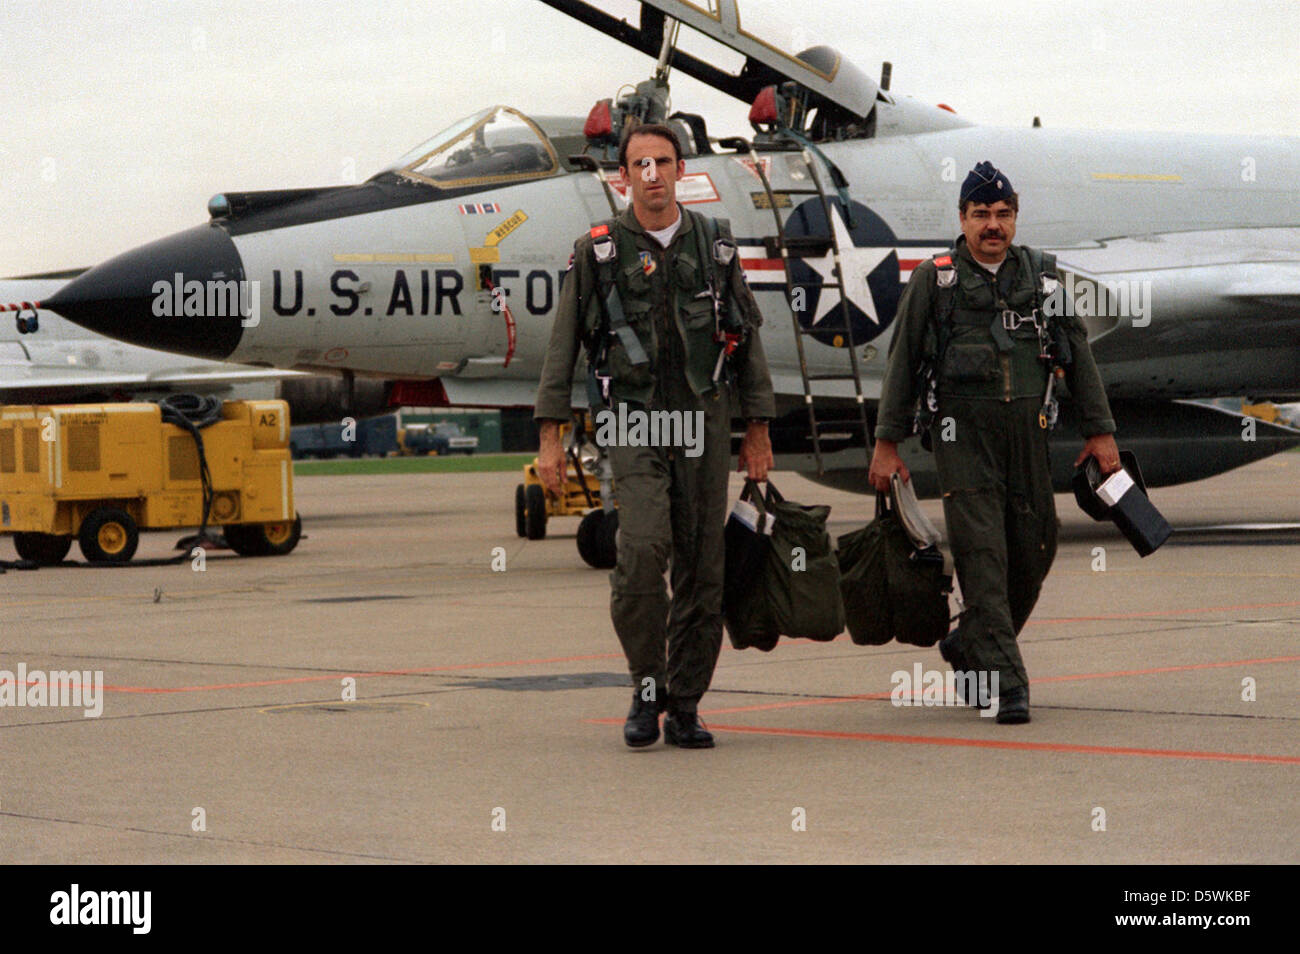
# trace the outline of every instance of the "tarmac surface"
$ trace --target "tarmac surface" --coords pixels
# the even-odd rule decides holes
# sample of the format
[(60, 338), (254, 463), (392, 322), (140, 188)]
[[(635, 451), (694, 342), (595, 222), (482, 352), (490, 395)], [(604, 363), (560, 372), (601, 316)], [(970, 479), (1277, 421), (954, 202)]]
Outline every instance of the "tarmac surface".
[[(1056, 498), (1063, 525), (1057, 561), (1021, 640), (1032, 681), (1032, 723), (1002, 727), (966, 708), (892, 705), (892, 672), (944, 668), (937, 650), (784, 640), (773, 653), (725, 648), (701, 715), (719, 740), (716, 750), (626, 749), (620, 737), (631, 685), (608, 616), (608, 574), (584, 567), (575, 549), (576, 518), (553, 520), (547, 540), (527, 542), (514, 534), (514, 473), (300, 477), (295, 489), (307, 536), (289, 557), (253, 559), (212, 551), (201, 573), (190, 565), (96, 569), (69, 565), (0, 576), (0, 670), (103, 670), (103, 714), (91, 719), (75, 708), (0, 706), (0, 859), (8, 863), (707, 862), (1294, 863), (1300, 860), (1300, 491), (1300, 453), (1286, 453), (1205, 482), (1153, 491), (1153, 499), (1179, 532), (1156, 555), (1140, 560), (1112, 525), (1092, 523), (1066, 495)], [(833, 536), (865, 523), (871, 500), (775, 474), (786, 499), (831, 504)], [(168, 555), (178, 533), (146, 534), (136, 558)], [(1241, 524), (1292, 524), (1246, 530), (1193, 528)], [(495, 547), (504, 548), (505, 572), (492, 569)]]

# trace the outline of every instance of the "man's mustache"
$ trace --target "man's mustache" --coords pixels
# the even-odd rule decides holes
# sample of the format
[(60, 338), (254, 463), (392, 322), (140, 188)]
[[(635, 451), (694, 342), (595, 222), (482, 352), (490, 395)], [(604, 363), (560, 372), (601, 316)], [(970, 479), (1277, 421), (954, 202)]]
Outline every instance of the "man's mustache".
[(1004, 233), (999, 230), (986, 230), (980, 234), (980, 238), (982, 239), (1005, 238)]

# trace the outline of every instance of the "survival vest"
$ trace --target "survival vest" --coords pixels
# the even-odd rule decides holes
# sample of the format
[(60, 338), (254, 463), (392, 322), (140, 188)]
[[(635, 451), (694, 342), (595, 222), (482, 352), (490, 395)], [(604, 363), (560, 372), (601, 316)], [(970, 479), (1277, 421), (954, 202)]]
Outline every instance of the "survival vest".
[(918, 375), (918, 411), (914, 427), (929, 450), (929, 427), (938, 409), (939, 396), (1008, 400), (1036, 396), (1044, 397), (1043, 419), (1045, 428), (1055, 423), (1056, 403), (1047, 387), (1049, 376), (1059, 376), (1073, 360), (1064, 326), (1043, 305), (1059, 286), (1055, 256), (1035, 248), (1012, 246), (1018, 265), (1011, 287), (1002, 287), (992, 273), (963, 259), (954, 248), (934, 258), (936, 288), (932, 319), (927, 325)]
[[(584, 310), (584, 343), (589, 361), (588, 388), (591, 407), (611, 404), (615, 399), (647, 403), (653, 396), (659, 344), (653, 311), (657, 305), (655, 291), (633, 233), (613, 219), (594, 226), (590, 232), (598, 301)], [(700, 396), (711, 392), (720, 380), (730, 379), (729, 357), (743, 341), (745, 332), (738, 304), (732, 299), (730, 269), (739, 266), (728, 220), (710, 218), (684, 208), (683, 215), (689, 215), (695, 241), (663, 264), (676, 272), (666, 277), (674, 310), (673, 322), (680, 336), (685, 356), (684, 375), (693, 392)]]

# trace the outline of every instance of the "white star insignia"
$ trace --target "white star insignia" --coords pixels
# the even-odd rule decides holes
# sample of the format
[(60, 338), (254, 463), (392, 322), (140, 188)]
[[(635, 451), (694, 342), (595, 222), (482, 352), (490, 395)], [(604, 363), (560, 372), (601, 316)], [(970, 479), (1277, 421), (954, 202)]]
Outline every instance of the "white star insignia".
[[(882, 248), (856, 247), (837, 203), (833, 203), (832, 225), (844, 274), (843, 283), (844, 293), (850, 303), (856, 306), (876, 325), (880, 323), (868, 283), (868, 278), (875, 268), (895, 250), (891, 247)], [(821, 275), (824, 283), (836, 283), (834, 249), (819, 259), (806, 258), (804, 262)], [(819, 300), (819, 313), (812, 324), (818, 324), (839, 305), (841, 299), (839, 289), (824, 287)]]

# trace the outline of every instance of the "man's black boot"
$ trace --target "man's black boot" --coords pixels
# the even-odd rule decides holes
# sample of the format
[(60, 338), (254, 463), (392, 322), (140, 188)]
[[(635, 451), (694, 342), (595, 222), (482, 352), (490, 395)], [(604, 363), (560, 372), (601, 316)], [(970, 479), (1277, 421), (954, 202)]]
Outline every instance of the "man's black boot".
[(624, 726), (624, 739), (628, 746), (637, 748), (651, 745), (658, 740), (660, 734), (659, 723), (659, 707), (655, 701), (643, 699), (639, 690), (634, 692), (633, 702)]
[(701, 725), (696, 711), (692, 709), (677, 708), (670, 705), (664, 723), (664, 738), (666, 744), (687, 748), (714, 748), (714, 737)]
[(1000, 692), (996, 717), (997, 724), (1022, 724), (1030, 721), (1029, 700), (1029, 690), (1027, 685)]

